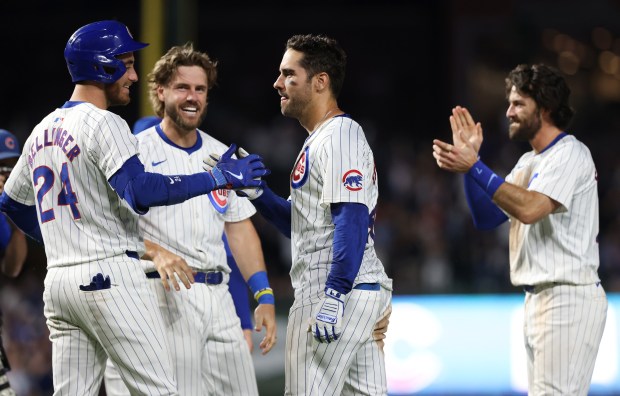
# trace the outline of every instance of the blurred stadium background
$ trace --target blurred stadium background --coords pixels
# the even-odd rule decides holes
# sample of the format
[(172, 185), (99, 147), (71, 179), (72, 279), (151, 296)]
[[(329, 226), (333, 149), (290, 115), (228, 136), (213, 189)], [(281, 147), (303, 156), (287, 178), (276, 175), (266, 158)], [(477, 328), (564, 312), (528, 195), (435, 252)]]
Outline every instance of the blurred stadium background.
[[(267, 180), (275, 191), (286, 196), (288, 174), (306, 134), (296, 122), (281, 116), (273, 84), (287, 37), (299, 33), (323, 33), (338, 38), (350, 58), (340, 106), (363, 125), (376, 157), (381, 191), (376, 228), (376, 248), (394, 282), (396, 307), (387, 342), (392, 394), (519, 394), (518, 374), (494, 371), (514, 368), (511, 345), (521, 345), (510, 337), (515, 325), (509, 313), (518, 308), (522, 295), (508, 280), (507, 228), (482, 233), (474, 230), (462, 192), (461, 178), (438, 170), (431, 155), (432, 138), (450, 138), (448, 118), (453, 105), (465, 105), (484, 126), (483, 159), (500, 174), (506, 174), (526, 148), (508, 142), (503, 78), (518, 63), (546, 62), (563, 70), (573, 91), (572, 104), (578, 112), (569, 130), (590, 147), (599, 173), (601, 278), (608, 293), (620, 292), (620, 4), (619, 0), (479, 1), (318, 1), (314, 3), (175, 0), (85, 2), (75, 1), (4, 2), (0, 4), (2, 46), (0, 112), (0, 127), (12, 131), (23, 143), (34, 125), (53, 108), (68, 100), (72, 87), (63, 58), (63, 48), (71, 33), (84, 24), (101, 19), (117, 19), (127, 24), (138, 39), (153, 44), (137, 54), (140, 82), (129, 107), (113, 109), (131, 124), (141, 116), (152, 114), (144, 97), (146, 72), (168, 47), (190, 41), (219, 61), (218, 85), (210, 92), (209, 109), (203, 129), (224, 142), (237, 142), (250, 151), (262, 154), (274, 173)], [(42, 280), (45, 275), (45, 255), (41, 248), (31, 243), (27, 266), (17, 279), (0, 278), (0, 305), (5, 314), (4, 338), (13, 368), (10, 379), (20, 396), (51, 395), (51, 350), (42, 310)], [(292, 295), (288, 273), (290, 245), (258, 216), (254, 220), (261, 235), (283, 330)], [(277, 351), (266, 357), (255, 356), (261, 395), (282, 394), (284, 335)], [(617, 315), (609, 318), (607, 331), (614, 331), (610, 370), (601, 375), (613, 384), (599, 387), (596, 394), (619, 394)], [(473, 354), (460, 354), (462, 346), (473, 343), (478, 347)], [(469, 387), (467, 380), (477, 372), (480, 386)], [(455, 306), (468, 313), (454, 322)], [(438, 363), (439, 371), (420, 370)], [(617, 297), (613, 296), (612, 310), (618, 312)]]

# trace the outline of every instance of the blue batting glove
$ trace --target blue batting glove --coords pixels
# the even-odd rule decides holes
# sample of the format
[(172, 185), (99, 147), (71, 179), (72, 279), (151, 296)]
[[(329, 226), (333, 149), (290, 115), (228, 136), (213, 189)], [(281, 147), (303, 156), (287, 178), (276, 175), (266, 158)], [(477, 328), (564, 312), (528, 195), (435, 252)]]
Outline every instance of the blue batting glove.
[[(232, 144), (226, 152), (218, 159), (212, 155), (205, 162), (204, 168), (211, 173), (215, 180), (217, 188), (223, 188), (236, 190), (247, 188), (262, 188), (264, 183), (260, 178), (271, 173), (265, 167), (260, 156), (252, 154), (240, 159), (231, 158), (237, 148), (236, 144)], [(217, 161), (211, 169), (210, 163)]]

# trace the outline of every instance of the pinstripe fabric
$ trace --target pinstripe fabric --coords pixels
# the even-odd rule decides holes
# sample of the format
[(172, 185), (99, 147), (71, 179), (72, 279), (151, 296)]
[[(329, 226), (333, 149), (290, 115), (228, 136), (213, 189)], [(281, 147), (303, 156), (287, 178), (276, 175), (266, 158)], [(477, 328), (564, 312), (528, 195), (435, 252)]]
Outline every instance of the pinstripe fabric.
[[(237, 197), (235, 193), (227, 190), (219, 190), (208, 195), (199, 196), (177, 205), (156, 207), (151, 208), (148, 213), (140, 218), (140, 228), (144, 233), (144, 238), (154, 242), (183, 257), (190, 266), (197, 269), (230, 272), (226, 259), (226, 253), (221, 239), (225, 222), (237, 222), (251, 217), (256, 211), (254, 207), (247, 199)], [(212, 153), (224, 153), (228, 147), (200, 130), (201, 144), (200, 148), (190, 154), (165, 142), (158, 133), (155, 126), (142, 132), (138, 136), (140, 157), (147, 171), (165, 174), (191, 174), (202, 171), (203, 159)], [(155, 269), (149, 261), (142, 261), (149, 264), (145, 270)]]
[[(99, 390), (107, 357), (117, 362), (121, 375), (135, 395), (177, 395), (170, 359), (170, 353), (161, 324), (163, 320), (157, 306), (155, 296), (149, 288), (137, 260), (120, 257), (87, 264), (49, 269), (45, 280), (44, 301), (44, 310), (53, 346), (53, 363), (54, 395), (97, 395)], [(79, 290), (77, 285), (90, 283), (92, 273), (111, 274), (112, 288), (87, 292)]]
[(290, 310), (287, 329), (285, 369), (286, 378), (285, 395), (387, 395), (387, 388), (384, 355), (372, 338), (372, 331), (382, 312), (386, 310), (391, 300), (391, 292), (381, 287), (380, 291), (353, 290), (347, 296), (342, 335), (338, 341), (329, 344), (316, 342), (308, 329), (308, 321), (314, 309), (314, 305), (293, 306)]
[[(163, 320), (156, 306), (155, 296), (148, 288), (139, 261), (128, 258), (125, 251), (144, 252), (144, 246), (138, 230), (138, 216), (114, 192), (107, 181), (126, 160), (137, 153), (137, 141), (121, 117), (87, 103), (68, 103), (66, 107), (55, 110), (37, 125), (24, 145), (24, 150), (13, 173), (5, 186), (6, 193), (16, 201), (29, 205), (36, 204), (48, 262), (44, 293), (45, 313), (52, 343), (54, 395), (81, 396), (98, 394), (107, 357), (115, 361), (133, 394), (148, 395), (176, 395), (176, 383), (172, 372), (171, 357), (163, 331)], [(98, 273), (111, 276), (112, 288), (95, 291), (81, 291), (78, 286), (90, 284), (92, 277)]]
[(295, 300), (289, 314), (285, 366), (285, 395), (385, 395), (387, 391), (384, 357), (371, 337), (372, 329), (391, 301), (392, 281), (386, 275), (382, 264), (375, 253), (371, 227), (359, 272), (354, 283), (381, 283), (381, 291), (353, 290), (348, 294), (344, 312), (342, 337), (337, 341), (329, 344), (318, 343), (308, 331), (308, 321), (323, 293), (332, 262), (334, 226), (330, 210), (330, 203), (347, 202), (361, 203), (367, 206), (372, 220), (378, 197), (378, 187), (373, 155), (360, 126), (349, 117), (335, 117), (326, 122), (310, 135), (300, 153), (291, 175), (292, 226), (291, 241), (293, 259), (290, 274), (295, 293)]
[(588, 148), (571, 135), (566, 135), (541, 153), (529, 152), (522, 156), (506, 180), (518, 186), (544, 194), (561, 204), (556, 211), (533, 224), (524, 224), (515, 218), (511, 218), (509, 245), (510, 253), (511, 281), (515, 285), (536, 285), (532, 292), (525, 293), (524, 335), (528, 361), (529, 395), (587, 395), (596, 357), (606, 320), (607, 300), (598, 276), (599, 256), (597, 239), (599, 231), (599, 208), (596, 170)]
[[(138, 232), (138, 217), (124, 201), (112, 190), (107, 181), (122, 165), (126, 160), (137, 153), (137, 142), (123, 119), (113, 113), (100, 109), (88, 103), (82, 103), (72, 107), (56, 109), (36, 126), (24, 145), (23, 152), (4, 189), (13, 200), (28, 205), (37, 204), (41, 230), (44, 239), (48, 268), (91, 262), (123, 254), (128, 250), (143, 254), (144, 246)], [(59, 204), (59, 195), (66, 190), (67, 185), (63, 183), (61, 174), (64, 165), (66, 169), (71, 187), (77, 198), (75, 206), (79, 212), (79, 219), (75, 218), (70, 205)], [(37, 178), (35, 189), (32, 179), (32, 172), (41, 166), (49, 170), (46, 181), (53, 182), (48, 192), (44, 194), (44, 177)], [(79, 147), (80, 153), (71, 160), (67, 156), (65, 148)], [(54, 220), (42, 221), (42, 211), (54, 216)], [(64, 139), (64, 143), (58, 141), (58, 145), (46, 145), (57, 138)]]
[[(227, 275), (223, 284), (217, 285), (194, 284), (191, 289), (166, 292), (159, 279), (149, 280), (150, 286), (156, 294), (171, 350), (180, 395), (194, 396), (215, 395), (251, 396), (258, 394), (253, 363), (227, 284)], [(207, 195), (196, 197), (177, 205), (151, 208), (145, 216), (140, 217), (140, 227), (146, 238), (183, 257), (196, 270), (230, 272), (222, 239), (225, 222), (234, 222), (247, 219), (255, 213), (254, 207), (247, 199), (237, 197), (234, 192), (221, 190)], [(178, 148), (162, 138), (155, 126), (137, 135), (141, 160), (147, 171), (168, 174), (189, 174), (202, 171), (203, 158), (212, 153), (224, 153), (228, 147), (201, 131), (196, 146), (188, 150)], [(107, 396), (129, 395), (129, 391), (120, 379), (118, 372), (112, 364), (108, 364), (105, 375)], [(153, 262), (142, 260), (144, 271), (154, 271)]]
[[(258, 394), (254, 369), (250, 353), (243, 335), (239, 319), (235, 312), (233, 301), (226, 284), (216, 285), (194, 284), (191, 289), (177, 292), (166, 292), (157, 278), (148, 281), (152, 289), (157, 293), (159, 306), (164, 318), (167, 336), (172, 353), (179, 394), (190, 396), (222, 395), (241, 396)], [(109, 362), (105, 374), (105, 383), (108, 396), (118, 396), (131, 394), (120, 380), (117, 369)]]
[[(292, 248), (292, 266), (290, 273), (292, 284), (295, 290), (295, 304), (307, 304), (318, 301), (323, 292), (328, 273), (331, 268), (334, 226), (331, 216), (329, 203), (348, 202), (364, 203), (369, 209), (369, 213), (375, 209), (378, 197), (378, 183), (374, 166), (374, 158), (361, 127), (349, 117), (335, 117), (328, 121), (316, 131), (310, 135), (298, 157), (298, 162), (308, 147), (307, 161), (309, 165), (305, 172), (309, 172), (308, 181), (298, 188), (291, 188), (292, 214), (291, 244)], [(374, 248), (374, 240), (370, 237), (367, 242), (359, 273), (354, 283), (381, 283), (386, 289), (391, 290), (391, 281), (386, 275), (382, 264), (376, 255)], [(346, 188), (342, 180), (347, 171), (354, 169), (361, 172), (363, 189), (356, 191), (351, 191)], [(290, 177), (295, 178), (296, 167)]]
[(510, 236), (510, 254), (511, 280), (514, 285), (534, 285), (551, 282), (560, 282), (578, 284), (591, 284), (600, 281), (597, 273), (599, 262), (598, 244), (596, 240), (599, 232), (599, 208), (595, 167), (589, 150), (573, 136), (567, 135), (547, 150), (537, 155), (533, 151), (524, 154), (506, 180), (516, 185), (544, 194), (562, 204), (557, 211), (534, 224), (524, 224), (511, 217)]
[(561, 285), (547, 288), (537, 293), (527, 293), (525, 300), (525, 326), (524, 331), (528, 365), (529, 396), (546, 395), (587, 395), (600, 342), (606, 322), (607, 300), (602, 286), (592, 285)]

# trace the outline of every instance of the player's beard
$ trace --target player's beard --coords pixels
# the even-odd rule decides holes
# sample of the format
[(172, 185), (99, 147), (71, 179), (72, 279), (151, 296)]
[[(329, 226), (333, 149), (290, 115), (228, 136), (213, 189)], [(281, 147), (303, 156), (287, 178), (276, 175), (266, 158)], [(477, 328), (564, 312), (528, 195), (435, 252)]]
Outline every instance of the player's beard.
[(113, 106), (126, 105), (130, 103), (130, 98), (129, 93), (126, 92), (127, 88), (117, 81), (117, 82), (110, 84), (106, 84), (104, 89), (106, 94), (107, 101), (109, 106)]
[(522, 119), (514, 117), (510, 120), (511, 122), (515, 121), (518, 122), (518, 125), (511, 123), (509, 127), (509, 136), (511, 140), (516, 141), (529, 141), (533, 139), (536, 135), (540, 129), (542, 125), (542, 119), (541, 114), (539, 109), (537, 108), (532, 114)]
[(174, 104), (170, 104), (165, 106), (165, 112), (170, 118), (180, 129), (188, 131), (192, 131), (196, 129), (200, 126), (206, 115), (206, 106), (200, 109), (198, 116), (190, 119), (186, 119), (181, 113), (182, 110)]
[(309, 83), (305, 88), (302, 89), (297, 93), (292, 96), (287, 96), (287, 101), (285, 105), (281, 105), (281, 113), (285, 116), (297, 119), (301, 118), (308, 107), (311, 101), (311, 87)]

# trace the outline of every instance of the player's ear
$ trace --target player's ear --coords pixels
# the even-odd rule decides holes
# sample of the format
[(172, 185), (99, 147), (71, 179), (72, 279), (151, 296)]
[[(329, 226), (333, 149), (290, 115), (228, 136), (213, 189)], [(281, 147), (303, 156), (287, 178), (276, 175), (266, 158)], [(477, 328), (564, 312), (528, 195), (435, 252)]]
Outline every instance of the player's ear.
[(164, 97), (163, 95), (164, 87), (160, 85), (158, 85), (156, 89), (156, 91), (158, 98), (161, 102), (164, 102)]
[(317, 73), (314, 77), (314, 82), (315, 88), (317, 92), (321, 92), (329, 88), (330, 81), (329, 76), (326, 72), (320, 72), (322, 73)]

